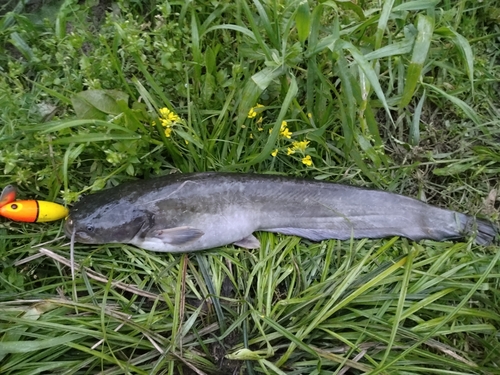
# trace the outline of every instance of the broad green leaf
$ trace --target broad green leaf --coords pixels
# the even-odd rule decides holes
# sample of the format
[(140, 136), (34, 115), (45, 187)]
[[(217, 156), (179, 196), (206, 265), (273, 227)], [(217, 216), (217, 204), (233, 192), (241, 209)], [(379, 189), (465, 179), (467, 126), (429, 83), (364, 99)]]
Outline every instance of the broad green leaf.
[(403, 108), (410, 103), (416, 88), (417, 84), (420, 80), (422, 70), (428, 54), (432, 38), (434, 26), (434, 19), (428, 16), (420, 15), (418, 16), (417, 27), (418, 31), (413, 50), (412, 58), (406, 75), (405, 85), (402, 97), (398, 107)]
[(105, 119), (107, 115), (117, 115), (121, 112), (118, 103), (117, 105), (117, 100), (128, 101), (128, 95), (118, 90), (85, 90), (73, 96), (72, 101), (73, 107), (79, 119), (97, 119), (101, 120)]
[(299, 41), (303, 44), (308, 37), (311, 29), (311, 15), (309, 5), (307, 0), (302, 0), (298, 7), (296, 12), (295, 19), (298, 35)]
[(267, 67), (252, 76), (251, 78), (259, 88), (261, 90), (265, 90), (270, 84), (273, 80), (284, 74), (284, 69), (281, 67)]

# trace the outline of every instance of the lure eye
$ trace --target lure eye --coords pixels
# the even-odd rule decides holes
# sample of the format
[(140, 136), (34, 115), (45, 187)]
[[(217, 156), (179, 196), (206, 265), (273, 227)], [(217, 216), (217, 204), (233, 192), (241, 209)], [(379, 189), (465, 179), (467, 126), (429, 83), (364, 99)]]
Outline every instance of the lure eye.
[(15, 210), (19, 207), (18, 206), (17, 204), (11, 204), (10, 208), (11, 206), (11, 209)]

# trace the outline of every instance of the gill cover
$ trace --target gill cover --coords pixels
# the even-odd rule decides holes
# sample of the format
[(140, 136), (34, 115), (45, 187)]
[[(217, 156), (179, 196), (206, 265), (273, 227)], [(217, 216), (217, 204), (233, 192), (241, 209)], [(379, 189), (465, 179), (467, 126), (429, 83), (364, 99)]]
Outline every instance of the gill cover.
[(121, 202), (120, 200), (94, 207), (93, 203), (85, 204), (89, 199), (84, 197), (74, 205), (64, 225), (64, 230), (69, 238), (74, 231), (75, 242), (95, 244), (104, 243), (121, 242), (125, 243), (129, 241), (137, 235), (141, 235), (148, 232), (154, 222), (154, 215), (146, 211), (142, 210), (127, 202)]

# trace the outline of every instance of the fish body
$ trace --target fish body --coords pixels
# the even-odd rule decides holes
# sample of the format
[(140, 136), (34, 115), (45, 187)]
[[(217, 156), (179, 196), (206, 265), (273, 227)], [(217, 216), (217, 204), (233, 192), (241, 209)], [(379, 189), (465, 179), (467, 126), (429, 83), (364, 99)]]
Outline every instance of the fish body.
[(16, 221), (25, 222), (46, 222), (58, 220), (65, 218), (68, 214), (69, 210), (65, 207), (56, 203), (46, 201), (34, 200), (16, 200), (17, 190), (13, 185), (9, 185), (4, 188), (0, 197), (0, 216)]
[(65, 225), (65, 231), (68, 237), (74, 236), (76, 242), (96, 244), (116, 242), (132, 244), (148, 250), (167, 252), (187, 252), (212, 248), (232, 244), (248, 248), (257, 248), (259, 243), (252, 233), (256, 231), (267, 231), (299, 236), (315, 241), (327, 239), (378, 238), (397, 235), (415, 240), (428, 239), (441, 240), (462, 238), (476, 233), (476, 243), (489, 244), (498, 232), (498, 228), (488, 221), (479, 220), (464, 214), (432, 206), (415, 199), (392, 193), (320, 181), (290, 178), (271, 175), (216, 173), (210, 173), (177, 174), (125, 184), (84, 197), (73, 206)]

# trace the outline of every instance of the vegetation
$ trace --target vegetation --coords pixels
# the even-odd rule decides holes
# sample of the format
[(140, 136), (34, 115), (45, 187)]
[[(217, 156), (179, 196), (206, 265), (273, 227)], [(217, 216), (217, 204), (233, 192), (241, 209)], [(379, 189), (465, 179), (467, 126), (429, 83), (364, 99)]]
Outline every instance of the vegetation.
[[(176, 172), (215, 171), (279, 173), (377, 188), (418, 197), (430, 203), (499, 221), (500, 157), (500, 2), (458, 0), (250, 1), (20, 0), (11, 0), (0, 6), (0, 148), (1, 186), (17, 183), (21, 198), (37, 198), (71, 205), (79, 196), (135, 179)], [(500, 246), (481, 247), (470, 242), (414, 242), (400, 238), (312, 243), (293, 237), (258, 232), (262, 249), (251, 251), (230, 246), (192, 254), (165, 254), (149, 252), (127, 245), (75, 246), (76, 278), (71, 280), (68, 240), (62, 237), (62, 223), (24, 224), (3, 220), (0, 224), (0, 370), (1, 374), (362, 374), (500, 374)]]

